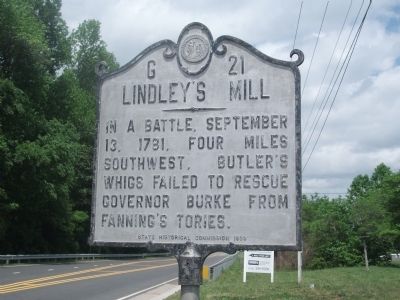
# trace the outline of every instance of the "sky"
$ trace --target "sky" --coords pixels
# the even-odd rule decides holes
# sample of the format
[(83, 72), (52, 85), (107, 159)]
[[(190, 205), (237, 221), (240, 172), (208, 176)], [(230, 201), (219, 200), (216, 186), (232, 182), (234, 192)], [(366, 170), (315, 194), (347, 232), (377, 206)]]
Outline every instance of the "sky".
[[(318, 193), (333, 197), (345, 194), (354, 177), (360, 174), (371, 174), (378, 164), (384, 163), (397, 172), (400, 168), (400, 0), (375, 0), (371, 6), (347, 68), (343, 63), (370, 0), (333, 0), (329, 1), (315, 0), (246, 0), (201, 0), (195, 1), (173, 0), (63, 0), (62, 15), (71, 31), (86, 19), (95, 19), (101, 21), (101, 33), (109, 51), (113, 52), (121, 66), (127, 63), (148, 46), (163, 39), (177, 40), (182, 28), (193, 21), (200, 22), (209, 27), (214, 39), (222, 35), (232, 35), (247, 42), (269, 56), (284, 60), (290, 60), (289, 54), (294, 46), (304, 52), (305, 60), (300, 67), (302, 92), (303, 193)], [(323, 129), (322, 127), (330, 106), (332, 106)], [(315, 144), (320, 131), (320, 139)]]

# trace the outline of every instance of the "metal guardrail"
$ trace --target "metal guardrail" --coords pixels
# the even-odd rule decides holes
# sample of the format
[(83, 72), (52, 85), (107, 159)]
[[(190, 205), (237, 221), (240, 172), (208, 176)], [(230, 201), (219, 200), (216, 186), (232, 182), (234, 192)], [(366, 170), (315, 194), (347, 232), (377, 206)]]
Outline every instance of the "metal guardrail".
[(239, 252), (236, 252), (235, 254), (227, 256), (224, 259), (217, 263), (209, 267), (209, 276), (210, 280), (214, 280), (218, 278), (224, 270), (230, 267), (237, 258)]
[(152, 257), (165, 256), (169, 256), (172, 254), (168, 253), (153, 253), (131, 254), (49, 254), (27, 255), (0, 255), (0, 263), (5, 261), (5, 264), (9, 264), (11, 262), (15, 262), (19, 263), (22, 261), (30, 261), (53, 260), (77, 260), (92, 259), (117, 258), (137, 258)]

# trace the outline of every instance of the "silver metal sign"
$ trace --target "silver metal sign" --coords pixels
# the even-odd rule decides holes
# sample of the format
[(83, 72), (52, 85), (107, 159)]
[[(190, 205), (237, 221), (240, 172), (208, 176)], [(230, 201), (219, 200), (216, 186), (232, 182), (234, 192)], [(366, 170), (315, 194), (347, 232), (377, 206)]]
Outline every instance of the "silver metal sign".
[(300, 230), (301, 165), (300, 154), (300, 77), (298, 67), (303, 62), (303, 53), (294, 49), (290, 56), (296, 55), (297, 60), (283, 61), (271, 58), (239, 39), (224, 35), (214, 41), (207, 27), (199, 23), (191, 23), (183, 29), (177, 43), (167, 40), (153, 44), (122, 68), (110, 74), (102, 74), (99, 86), (97, 139), (95, 161), (91, 242), (98, 245), (154, 245), (164, 247), (193, 243), (199, 245), (212, 245), (216, 249), (300, 249)]

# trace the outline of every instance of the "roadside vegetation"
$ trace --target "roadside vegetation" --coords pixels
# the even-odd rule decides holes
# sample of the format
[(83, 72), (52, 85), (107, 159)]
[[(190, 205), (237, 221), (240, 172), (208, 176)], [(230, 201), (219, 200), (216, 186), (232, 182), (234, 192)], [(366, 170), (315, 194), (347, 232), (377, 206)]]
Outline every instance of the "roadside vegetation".
[[(400, 292), (400, 267), (390, 266), (373, 266), (367, 271), (362, 267), (350, 267), (328, 268), (321, 270), (305, 270), (303, 273), (303, 279), (300, 285), (297, 284), (297, 271), (282, 270), (275, 273), (274, 283), (270, 283), (270, 274), (265, 274), (247, 273), (247, 283), (242, 283), (243, 269), (243, 256), (238, 260), (215, 281), (207, 281), (200, 287), (200, 298), (205, 300), (212, 299), (224, 300), (261, 299), (294, 299), (298, 300), (343, 299), (383, 299), (394, 300), (399, 298)], [(181, 299), (178, 292), (166, 300), (176, 300)]]
[(384, 164), (380, 164), (375, 169), (371, 176), (365, 175), (359, 175), (354, 178), (348, 190), (347, 197), (331, 199), (316, 195), (309, 197), (303, 197), (302, 206), (302, 226), (304, 262), (306, 268), (316, 269), (343, 266), (357, 266), (362, 263), (383, 264), (387, 259), (389, 253), (397, 253), (400, 249), (400, 171), (394, 172)]

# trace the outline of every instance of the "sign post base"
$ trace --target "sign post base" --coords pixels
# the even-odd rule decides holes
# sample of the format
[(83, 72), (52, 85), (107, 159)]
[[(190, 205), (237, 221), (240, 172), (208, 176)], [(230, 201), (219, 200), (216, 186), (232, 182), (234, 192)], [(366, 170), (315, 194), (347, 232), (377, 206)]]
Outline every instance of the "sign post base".
[(181, 286), (181, 300), (200, 300), (200, 286), (202, 283), (202, 277), (201, 273), (202, 267), (204, 260), (203, 256), (199, 252), (195, 244), (191, 243), (187, 243), (186, 247), (182, 253), (177, 257), (179, 266), (179, 283)]
[(182, 285), (181, 288), (181, 300), (200, 300), (200, 286), (198, 285)]

